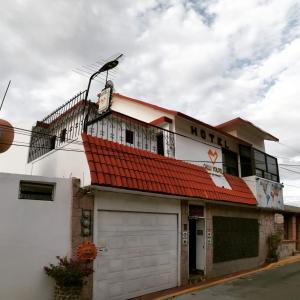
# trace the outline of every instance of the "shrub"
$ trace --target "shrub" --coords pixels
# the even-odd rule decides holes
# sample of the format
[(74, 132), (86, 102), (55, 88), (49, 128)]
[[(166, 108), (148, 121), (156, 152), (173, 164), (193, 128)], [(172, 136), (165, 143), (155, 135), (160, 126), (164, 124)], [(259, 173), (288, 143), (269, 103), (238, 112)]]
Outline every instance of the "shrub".
[(45, 266), (44, 269), (47, 275), (53, 278), (58, 286), (63, 287), (82, 287), (85, 283), (84, 279), (93, 273), (93, 269), (89, 267), (85, 264), (77, 260), (69, 259), (66, 257), (60, 258), (62, 257), (57, 256), (58, 261), (58, 265), (50, 264), (49, 266)]
[(278, 248), (281, 241), (281, 236), (277, 233), (273, 233), (269, 235), (267, 239), (268, 249), (267, 262), (273, 262), (278, 261)]

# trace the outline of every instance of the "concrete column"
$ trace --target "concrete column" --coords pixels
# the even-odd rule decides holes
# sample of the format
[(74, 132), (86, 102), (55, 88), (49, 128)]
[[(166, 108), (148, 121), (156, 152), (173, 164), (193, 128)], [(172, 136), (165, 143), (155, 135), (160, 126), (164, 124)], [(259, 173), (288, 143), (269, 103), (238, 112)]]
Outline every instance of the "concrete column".
[(189, 222), (188, 217), (189, 213), (188, 208), (188, 201), (184, 200), (181, 200), (181, 275), (181, 285), (185, 285), (188, 283), (189, 275), (189, 258), (188, 254), (189, 250), (189, 245), (188, 243), (184, 244), (182, 238), (182, 234), (184, 231), (189, 232)]
[(300, 218), (298, 215), (296, 218), (296, 241), (297, 239), (296, 246), (296, 250), (299, 251), (300, 251)]
[[(92, 215), (93, 217), (94, 201), (94, 196), (88, 193), (84, 190), (80, 188), (80, 180), (76, 178), (73, 178), (73, 192), (72, 215), (72, 257), (76, 259), (77, 249), (80, 244), (85, 241), (93, 242), (93, 234), (89, 237), (81, 237), (81, 221), (82, 209), (88, 209), (92, 210)], [(88, 300), (92, 299), (92, 290), (93, 274), (88, 277), (87, 283), (84, 287), (82, 293), (82, 300)]]
[(296, 216), (291, 216), (291, 240), (295, 240), (297, 239), (297, 235), (296, 231), (297, 233), (296, 222)]

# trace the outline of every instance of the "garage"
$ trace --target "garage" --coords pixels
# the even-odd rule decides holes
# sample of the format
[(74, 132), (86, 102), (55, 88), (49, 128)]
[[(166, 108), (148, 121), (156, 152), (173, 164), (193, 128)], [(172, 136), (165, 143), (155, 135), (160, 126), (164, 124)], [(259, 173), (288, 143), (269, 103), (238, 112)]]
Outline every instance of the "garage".
[(100, 253), (97, 258), (95, 263), (94, 286), (94, 299), (127, 299), (149, 293), (174, 287), (178, 285), (178, 215), (165, 213), (134, 212), (99, 210), (97, 212), (97, 221), (95, 237), (95, 242), (100, 249)]

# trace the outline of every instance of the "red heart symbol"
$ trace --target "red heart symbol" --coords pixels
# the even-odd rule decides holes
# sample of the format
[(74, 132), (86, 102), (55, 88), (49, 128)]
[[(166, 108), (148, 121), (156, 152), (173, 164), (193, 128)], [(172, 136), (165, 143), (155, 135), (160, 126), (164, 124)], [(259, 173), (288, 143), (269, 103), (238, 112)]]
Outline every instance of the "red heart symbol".
[(208, 155), (213, 165), (216, 163), (218, 156), (217, 152), (216, 151), (215, 149), (214, 151), (210, 149), (208, 151)]

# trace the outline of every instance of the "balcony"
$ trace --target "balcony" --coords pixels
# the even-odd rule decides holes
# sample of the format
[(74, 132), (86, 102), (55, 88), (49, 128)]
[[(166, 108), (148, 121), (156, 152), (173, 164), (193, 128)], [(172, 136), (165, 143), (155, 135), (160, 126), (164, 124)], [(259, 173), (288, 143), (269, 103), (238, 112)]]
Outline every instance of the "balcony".
[(65, 145), (73, 142), (78, 139), (83, 131), (83, 125), (88, 109), (90, 113), (87, 130), (88, 134), (129, 146), (153, 152), (162, 155), (170, 157), (175, 157), (175, 148), (174, 133), (116, 112), (111, 111), (103, 116), (99, 115), (97, 111), (97, 105), (89, 101), (85, 104), (85, 91), (80, 93), (40, 121), (33, 127), (32, 132), (28, 157), (28, 162), (35, 160), (55, 149), (61, 148)]
[(94, 120), (90, 121), (87, 130), (87, 134), (128, 146), (138, 148), (169, 157), (175, 157), (175, 146), (174, 133), (164, 129), (127, 116), (117, 112), (112, 111), (111, 113), (102, 118), (94, 114)]
[(283, 198), (283, 184), (253, 175), (255, 176), (250, 176), (242, 178), (246, 183), (254, 195), (257, 201), (258, 207), (282, 210), (284, 209)]

